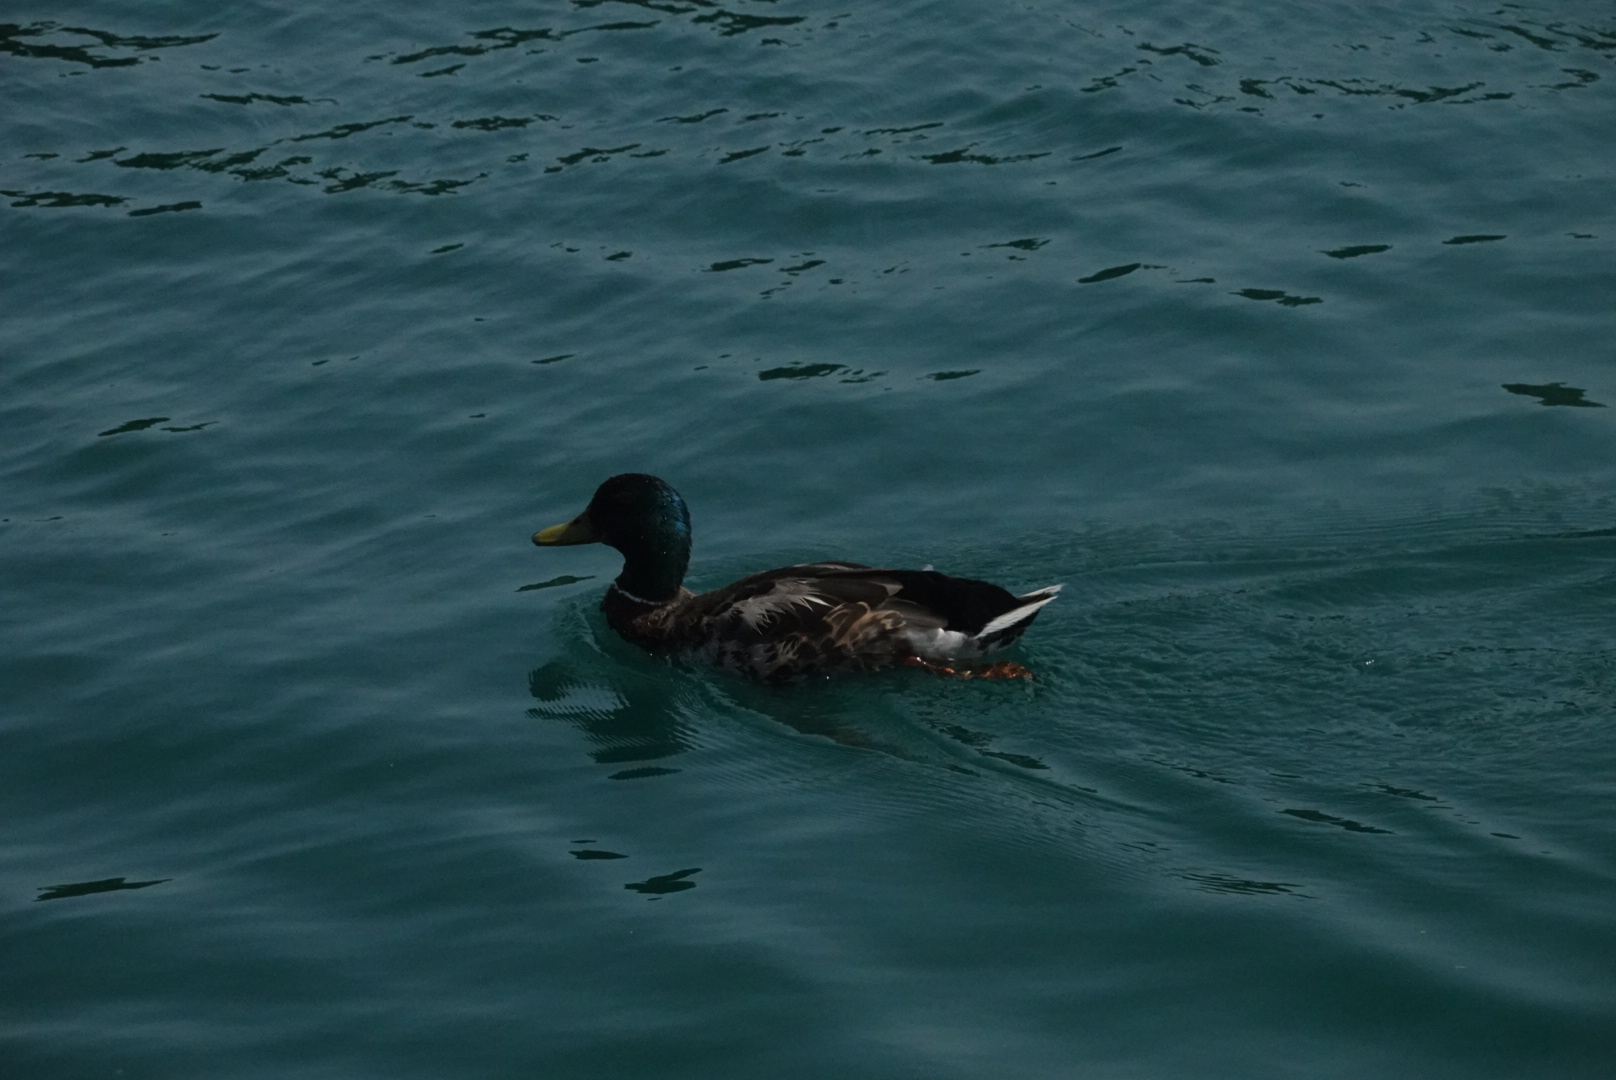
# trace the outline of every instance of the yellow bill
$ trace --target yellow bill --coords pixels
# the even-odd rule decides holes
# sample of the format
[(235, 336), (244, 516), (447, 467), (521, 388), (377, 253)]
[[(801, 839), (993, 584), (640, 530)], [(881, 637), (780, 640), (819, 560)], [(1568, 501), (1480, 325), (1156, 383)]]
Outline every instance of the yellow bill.
[(558, 546), (584, 544), (598, 542), (599, 536), (587, 514), (582, 514), (571, 521), (544, 529), (534, 534), (532, 539), (536, 545), (547, 546)]

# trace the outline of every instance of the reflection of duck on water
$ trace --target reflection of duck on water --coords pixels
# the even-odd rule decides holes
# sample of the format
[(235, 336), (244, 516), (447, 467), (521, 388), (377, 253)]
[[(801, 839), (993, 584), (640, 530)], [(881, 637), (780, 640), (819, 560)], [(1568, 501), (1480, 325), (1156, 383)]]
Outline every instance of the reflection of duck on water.
[(1014, 642), (1061, 588), (1055, 584), (1018, 597), (996, 585), (925, 570), (880, 569), (847, 562), (814, 563), (764, 571), (712, 592), (696, 594), (682, 587), (691, 547), (689, 516), (683, 499), (663, 480), (644, 474), (623, 474), (604, 481), (585, 510), (570, 522), (539, 531), (532, 539), (542, 547), (602, 542), (624, 554), (624, 569), (607, 591), (601, 606), (611, 627), (624, 638), (651, 651), (701, 653), (722, 665), (773, 682), (799, 675), (910, 666), (966, 677), (1031, 677), (1025, 667), (1003, 662), (976, 669), (949, 666), (981, 657)]
[(549, 661), (528, 673), (529, 690), (536, 703), (526, 713), (535, 720), (562, 721), (575, 726), (589, 742), (588, 755), (596, 764), (619, 767), (606, 777), (615, 781), (648, 778), (681, 772), (670, 759), (732, 737), (733, 727), (717, 724), (720, 734), (703, 740), (697, 733), (702, 724), (722, 717), (750, 727), (749, 717), (779, 724), (802, 735), (826, 739), (847, 748), (878, 752), (901, 760), (928, 764), (975, 775), (961, 759), (984, 758), (1034, 771), (1050, 768), (1036, 757), (994, 749), (997, 735), (961, 724), (955, 695), (901, 693), (897, 683), (887, 686), (889, 693), (871, 697), (869, 684), (825, 683), (809, 693), (781, 693), (772, 686), (733, 682), (718, 685), (685, 671), (673, 678), (660, 666), (606, 661), (581, 642), (571, 657)]
[[(597, 763), (608, 765), (647, 763), (681, 754), (693, 746), (688, 707), (681, 707), (680, 688), (664, 679), (648, 677), (643, 673), (617, 668), (609, 685), (592, 681), (588, 672), (567, 661), (551, 661), (529, 673), (529, 691), (539, 704), (528, 713), (535, 718), (565, 720), (576, 724), (594, 745), (590, 755)], [(617, 774), (613, 778), (630, 779), (671, 771), (643, 765)]]

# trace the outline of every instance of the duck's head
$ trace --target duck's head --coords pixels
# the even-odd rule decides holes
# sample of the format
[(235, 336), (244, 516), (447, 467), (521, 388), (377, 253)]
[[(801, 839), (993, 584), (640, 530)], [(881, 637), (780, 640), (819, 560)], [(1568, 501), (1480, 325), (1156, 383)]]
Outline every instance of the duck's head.
[(572, 520), (534, 533), (533, 542), (541, 546), (558, 546), (600, 542), (624, 554), (624, 570), (617, 580), (618, 585), (633, 596), (660, 602), (676, 596), (688, 565), (691, 543), (689, 516), (684, 500), (669, 484), (652, 475), (632, 473), (614, 476), (602, 483), (583, 512)]

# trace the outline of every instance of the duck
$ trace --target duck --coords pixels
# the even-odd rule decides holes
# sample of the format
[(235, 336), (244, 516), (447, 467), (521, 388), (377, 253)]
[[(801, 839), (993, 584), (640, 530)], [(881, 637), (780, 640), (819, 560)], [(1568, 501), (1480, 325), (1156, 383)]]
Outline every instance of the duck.
[(623, 554), (623, 569), (606, 590), (600, 606), (610, 627), (624, 639), (656, 655), (695, 655), (771, 684), (803, 677), (913, 667), (960, 678), (1033, 678), (1027, 668), (1006, 661), (977, 667), (970, 663), (1015, 642), (1062, 589), (1057, 583), (1018, 596), (995, 584), (922, 569), (879, 568), (846, 561), (815, 562), (762, 571), (710, 592), (694, 593), (683, 586), (690, 559), (692, 537), (688, 505), (670, 484), (652, 475), (626, 472), (603, 481), (584, 510), (571, 520), (534, 533), (533, 543), (545, 548), (601, 542)]

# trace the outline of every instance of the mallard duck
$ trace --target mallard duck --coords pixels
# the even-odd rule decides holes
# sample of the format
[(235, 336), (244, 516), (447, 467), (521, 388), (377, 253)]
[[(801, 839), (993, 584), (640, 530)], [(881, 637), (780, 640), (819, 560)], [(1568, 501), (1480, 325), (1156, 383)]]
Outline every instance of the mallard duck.
[(711, 592), (695, 594), (681, 586), (690, 558), (691, 530), (686, 503), (672, 487), (657, 477), (633, 473), (614, 476), (602, 483), (583, 512), (571, 521), (536, 532), (532, 542), (543, 547), (602, 542), (624, 555), (623, 570), (607, 590), (601, 605), (609, 624), (621, 637), (654, 653), (700, 653), (722, 665), (773, 683), (806, 674), (912, 666), (964, 677), (1031, 677), (1025, 668), (1004, 662), (983, 668), (954, 668), (955, 662), (975, 660), (1016, 640), (1062, 587), (1056, 584), (1018, 596), (996, 585), (932, 571), (876, 568), (849, 562), (818, 562), (763, 571)]

